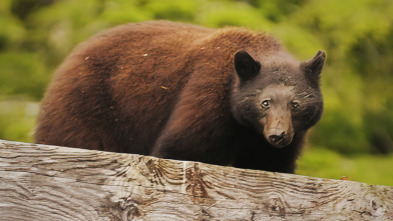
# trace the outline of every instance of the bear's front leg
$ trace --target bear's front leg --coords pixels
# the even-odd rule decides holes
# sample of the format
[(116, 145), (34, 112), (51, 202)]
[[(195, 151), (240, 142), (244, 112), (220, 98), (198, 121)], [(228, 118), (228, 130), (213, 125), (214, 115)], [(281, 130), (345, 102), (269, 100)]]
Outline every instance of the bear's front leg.
[(234, 167), (249, 169), (262, 170), (274, 172), (294, 173), (296, 168), (296, 161), (300, 153), (303, 142), (304, 133), (300, 132), (294, 136), (293, 140), (288, 146), (281, 148), (275, 147), (268, 143), (262, 135), (254, 134), (254, 136), (252, 132), (246, 130), (245, 132), (248, 136), (247, 137), (244, 133), (242, 137), (243, 138), (238, 147), (239, 150), (236, 155), (236, 158), (233, 164)]
[(176, 113), (182, 111), (175, 111), (162, 131), (149, 155), (161, 158), (194, 161), (209, 163), (220, 165), (228, 165), (233, 161), (235, 153), (230, 148), (229, 139), (231, 136), (231, 131), (225, 122), (216, 121), (205, 119), (209, 116), (196, 115), (198, 116), (188, 114), (183, 111), (181, 115)]
[(220, 94), (210, 89), (208, 85), (197, 85), (195, 81), (186, 85), (186, 90), (182, 93), (168, 121), (159, 136), (149, 154), (156, 157), (181, 160), (196, 161), (221, 165), (228, 165), (233, 161), (234, 155), (233, 151), (229, 149), (230, 144), (233, 133), (233, 122), (228, 108), (225, 107), (225, 103)]

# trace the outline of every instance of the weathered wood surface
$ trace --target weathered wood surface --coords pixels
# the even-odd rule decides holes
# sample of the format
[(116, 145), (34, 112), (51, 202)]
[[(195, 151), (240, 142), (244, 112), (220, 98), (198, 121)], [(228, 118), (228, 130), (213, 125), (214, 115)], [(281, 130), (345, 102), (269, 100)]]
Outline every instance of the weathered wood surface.
[(7, 220), (216, 220), (393, 220), (393, 187), (369, 185), (351, 181), (332, 180), (294, 175), (240, 169), (210, 165), (194, 162), (183, 162), (129, 154), (123, 154), (4, 141), (0, 141), (0, 220)]

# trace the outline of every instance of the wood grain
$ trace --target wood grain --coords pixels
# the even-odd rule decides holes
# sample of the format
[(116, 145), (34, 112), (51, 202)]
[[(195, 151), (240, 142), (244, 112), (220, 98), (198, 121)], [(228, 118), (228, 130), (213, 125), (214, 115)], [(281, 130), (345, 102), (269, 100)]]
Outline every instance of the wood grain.
[(333, 180), (286, 174), (241, 169), (211, 165), (195, 162), (187, 162), (161, 159), (145, 156), (104, 152), (53, 146), (4, 141), (0, 140), (0, 220), (322, 220), (393, 220), (393, 187), (371, 185), (350, 181)]

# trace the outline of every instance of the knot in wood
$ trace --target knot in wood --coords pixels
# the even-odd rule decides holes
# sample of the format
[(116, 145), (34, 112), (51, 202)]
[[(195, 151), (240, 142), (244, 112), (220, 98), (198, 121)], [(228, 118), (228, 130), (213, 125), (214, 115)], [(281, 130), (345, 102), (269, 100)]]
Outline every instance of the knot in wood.
[(271, 196), (269, 200), (268, 210), (269, 212), (269, 216), (273, 216), (284, 217), (286, 216), (285, 203), (285, 201), (279, 196)]
[(205, 175), (200, 169), (198, 164), (196, 163), (195, 162), (194, 166), (186, 169), (186, 192), (193, 196), (194, 197), (200, 198), (201, 197), (205, 198), (209, 197), (209, 196), (206, 189), (211, 188), (211, 184), (210, 183), (205, 181), (204, 179), (204, 175)]

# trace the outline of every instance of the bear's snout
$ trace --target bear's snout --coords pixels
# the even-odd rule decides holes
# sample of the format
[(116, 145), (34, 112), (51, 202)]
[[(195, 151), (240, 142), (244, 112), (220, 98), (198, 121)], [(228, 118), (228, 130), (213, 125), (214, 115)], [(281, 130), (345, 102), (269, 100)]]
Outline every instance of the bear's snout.
[(285, 136), (285, 132), (280, 133), (282, 134), (276, 135), (270, 135), (269, 138), (269, 142), (276, 144), (277, 142), (277, 144), (283, 141)]
[(279, 148), (284, 147), (291, 143), (291, 138), (288, 134), (287, 132), (282, 132), (278, 134), (273, 134), (268, 137), (268, 141), (274, 146)]
[(280, 115), (275, 114), (271, 114), (271, 115), (267, 117), (267, 121), (264, 128), (264, 136), (267, 141), (273, 146), (277, 148), (281, 148), (286, 146), (290, 144), (292, 141), (294, 133), (292, 126), (291, 117), (289, 114)]

